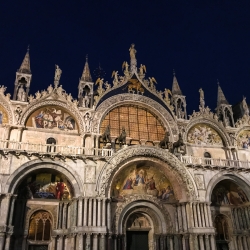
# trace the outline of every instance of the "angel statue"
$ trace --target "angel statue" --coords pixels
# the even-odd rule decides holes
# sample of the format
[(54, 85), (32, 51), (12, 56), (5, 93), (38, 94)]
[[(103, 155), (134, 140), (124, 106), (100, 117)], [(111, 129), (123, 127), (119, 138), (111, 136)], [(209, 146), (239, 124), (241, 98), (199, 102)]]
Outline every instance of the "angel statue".
[(128, 72), (128, 69), (129, 65), (125, 60), (122, 65), (122, 71), (125, 67), (125, 72)]
[(243, 114), (248, 116), (249, 114), (249, 109), (246, 101), (246, 97), (243, 96), (242, 104), (244, 112), (245, 113)]
[(137, 58), (135, 56), (137, 52), (135, 49), (135, 44), (131, 44), (131, 47), (129, 49), (131, 61), (132, 60)]
[(55, 74), (54, 79), (55, 81), (59, 81), (62, 73), (62, 71), (57, 64), (56, 66), (55, 64), (56, 69), (55, 70)]
[(112, 74), (112, 76), (110, 77), (114, 78), (113, 83), (115, 87), (119, 82), (118, 75), (118, 71), (113, 71)]
[(158, 84), (157, 83), (157, 82), (155, 78), (154, 77), (150, 78), (152, 77), (149, 77), (150, 86), (153, 90), (154, 86), (155, 88), (154, 83)]
[(96, 81), (95, 85), (96, 83), (96, 85), (99, 84), (99, 87), (98, 88), (102, 89), (103, 83), (104, 83), (104, 79), (102, 78), (98, 78)]
[(142, 75), (145, 73), (146, 73), (146, 66), (141, 64), (139, 70), (139, 74)]
[(199, 89), (200, 96), (200, 100), (204, 100), (204, 90), (203, 92), (202, 88)]

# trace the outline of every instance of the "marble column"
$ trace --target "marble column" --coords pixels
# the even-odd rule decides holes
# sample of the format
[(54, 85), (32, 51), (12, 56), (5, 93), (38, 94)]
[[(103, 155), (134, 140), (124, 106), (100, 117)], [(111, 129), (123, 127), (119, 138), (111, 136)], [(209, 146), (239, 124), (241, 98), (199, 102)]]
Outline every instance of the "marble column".
[(206, 250), (210, 250), (211, 249), (209, 241), (209, 235), (207, 234), (205, 234), (205, 244)]
[(80, 197), (78, 199), (78, 213), (76, 214), (78, 214), (77, 218), (78, 216), (77, 221), (77, 226), (82, 226), (82, 218), (83, 208), (82, 210), (83, 199), (84, 198)]
[(6, 235), (5, 244), (5, 248), (3, 249), (8, 250), (9, 250), (10, 245), (10, 241), (11, 235), (9, 234)]
[(211, 215), (211, 211), (210, 204), (206, 204), (208, 217), (209, 225), (209, 227), (213, 227), (213, 224)]
[(113, 250), (117, 250), (117, 235), (114, 235), (113, 238)]
[(248, 208), (246, 207), (245, 206), (244, 210), (246, 218), (247, 228), (248, 229), (250, 229), (250, 220), (248, 212)]
[(87, 210), (88, 206), (87, 208), (88, 203), (87, 205), (88, 201), (88, 199), (86, 198), (84, 198), (84, 210), (83, 217), (84, 215), (83, 220), (83, 226), (87, 226), (87, 220), (88, 208)]
[(63, 219), (62, 228), (65, 229), (67, 228), (67, 212), (68, 202), (64, 202), (63, 207)]
[(201, 214), (201, 223), (202, 227), (206, 227), (205, 221), (204, 210), (204, 203), (200, 203), (199, 205)]
[(189, 236), (189, 249), (192, 250), (197, 250), (195, 248), (195, 244), (193, 235), (191, 233)]
[(249, 249), (247, 242), (247, 240), (246, 236), (243, 236), (243, 243), (244, 249)]
[(104, 197), (102, 200), (102, 226), (105, 226), (106, 225), (105, 220), (106, 222), (106, 200)]
[(97, 201), (96, 203), (96, 198), (94, 198), (93, 201), (93, 220), (92, 225), (95, 226), (96, 226), (96, 207)]
[(78, 246), (77, 250), (84, 250), (83, 239), (83, 234), (81, 233), (80, 232), (77, 236), (78, 245), (77, 248)]
[(88, 216), (89, 214), (88, 219), (88, 226), (92, 226), (92, 198), (89, 199)]
[(197, 214), (197, 212), (196, 203), (193, 203), (193, 210), (194, 222), (194, 226), (197, 227), (198, 227)]
[(203, 235), (200, 235), (198, 236), (199, 240), (200, 250), (205, 250), (204, 247), (204, 239)]
[(10, 201), (12, 194), (8, 193), (4, 195), (4, 199), (3, 197), (1, 203), (1, 208), (0, 212), (1, 216), (0, 225), (7, 225), (8, 213), (9, 211)]
[(208, 214), (207, 205), (205, 202), (203, 205), (204, 210), (205, 224), (204, 226), (206, 227), (210, 227), (209, 219), (208, 218)]
[(105, 246), (105, 234), (101, 234), (100, 241), (100, 250), (105, 250), (106, 249)]
[(198, 219), (198, 227), (202, 227), (201, 220), (200, 206), (200, 204), (198, 203), (196, 204)]
[(22, 249), (26, 249), (27, 241), (27, 235), (23, 235), (22, 244)]
[(58, 219), (58, 229), (61, 229), (62, 227), (62, 204), (63, 206), (62, 202), (59, 202), (59, 206)]
[(88, 232), (86, 235), (86, 237), (85, 250), (90, 250), (91, 248), (91, 236)]
[(186, 250), (186, 240), (184, 234), (182, 237), (182, 249), (185, 250)]
[(245, 250), (243, 247), (242, 241), (242, 237), (240, 236), (238, 236), (238, 241), (237, 239), (238, 244), (238, 248), (241, 250)]
[(170, 236), (169, 238), (170, 246), (170, 250), (174, 250), (173, 240), (173, 236)]
[(97, 211), (97, 225), (98, 227), (101, 226), (101, 200), (102, 199), (98, 198)]
[(1, 250), (5, 249), (2, 247), (4, 247), (5, 239), (5, 233), (0, 233), (0, 250)]
[(8, 224), (11, 225), (12, 225), (13, 219), (13, 215), (15, 203), (17, 196), (18, 195), (13, 195), (12, 197), (10, 211)]
[(179, 228), (179, 232), (182, 232), (183, 230), (182, 221), (181, 206), (179, 206), (181, 205), (177, 206), (177, 210), (178, 220)]
[(210, 239), (211, 250), (216, 250), (215, 237), (216, 236), (212, 235), (211, 234)]
[[(48, 248), (50, 249), (54, 249), (52, 250), (56, 249), (56, 236), (51, 236), (52, 241), (51, 242), (51, 247)], [(6, 248), (6, 250), (7, 250), (7, 249)]]
[(68, 245), (69, 241), (69, 236), (65, 236), (64, 239), (64, 250), (69, 250), (70, 249)]
[(184, 204), (182, 204), (181, 209), (182, 207), (182, 212), (183, 226), (183, 231), (186, 231), (187, 229), (187, 222), (186, 209), (186, 205)]
[(61, 236), (58, 236), (57, 240), (57, 244), (56, 249), (58, 250), (62, 250), (63, 236), (59, 235)]
[(98, 250), (98, 236), (99, 235), (95, 234), (93, 236), (93, 246), (92, 250)]
[(108, 222), (107, 220), (108, 229), (109, 233), (111, 230), (111, 206), (110, 202), (112, 201), (108, 200), (107, 207), (107, 218)]

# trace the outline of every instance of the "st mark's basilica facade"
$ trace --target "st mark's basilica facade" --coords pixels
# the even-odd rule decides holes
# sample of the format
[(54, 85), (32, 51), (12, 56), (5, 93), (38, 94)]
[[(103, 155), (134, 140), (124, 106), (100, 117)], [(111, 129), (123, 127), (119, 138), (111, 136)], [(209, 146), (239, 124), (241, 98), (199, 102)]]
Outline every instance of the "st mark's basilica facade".
[(0, 250), (18, 249), (37, 250), (130, 250), (134, 249), (147, 250), (213, 250), (217, 249), (244, 250), (250, 249), (250, 148), (250, 123), (248, 106), (244, 97), (235, 110), (227, 101), (219, 84), (216, 112), (212, 112), (205, 104), (205, 96), (203, 90), (199, 89), (200, 103), (196, 111), (189, 115), (186, 111), (186, 99), (174, 74), (171, 90), (157, 91), (155, 77), (146, 77), (146, 66), (137, 63), (135, 46), (132, 44), (129, 50), (131, 61), (122, 63), (123, 69), (120, 75), (114, 70), (112, 84), (100, 77), (94, 82), (91, 75), (87, 58), (78, 87), (78, 96), (76, 100), (60, 86), (61, 68), (56, 65), (54, 85), (49, 85), (46, 90), (38, 90), (34, 96), (29, 94), (31, 77), (29, 50), (16, 74), (14, 95), (7, 94), (5, 86), (0, 86)]

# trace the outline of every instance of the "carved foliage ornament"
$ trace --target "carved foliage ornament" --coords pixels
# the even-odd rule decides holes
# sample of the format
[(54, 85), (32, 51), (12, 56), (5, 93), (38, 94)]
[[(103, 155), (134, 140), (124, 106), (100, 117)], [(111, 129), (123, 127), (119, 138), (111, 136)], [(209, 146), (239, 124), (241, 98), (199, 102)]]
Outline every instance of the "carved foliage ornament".
[(112, 173), (124, 162), (128, 159), (136, 156), (140, 156), (151, 157), (159, 159), (167, 163), (171, 166), (173, 170), (177, 172), (182, 179), (185, 186), (187, 192), (187, 196), (194, 199), (196, 198), (196, 193), (195, 189), (194, 184), (190, 175), (186, 169), (184, 164), (179, 161), (174, 155), (170, 153), (165, 150), (157, 148), (145, 146), (141, 146), (140, 148), (136, 147), (129, 147), (122, 150), (108, 161), (103, 168), (99, 176), (97, 183), (97, 191), (100, 196), (105, 196), (107, 187)]

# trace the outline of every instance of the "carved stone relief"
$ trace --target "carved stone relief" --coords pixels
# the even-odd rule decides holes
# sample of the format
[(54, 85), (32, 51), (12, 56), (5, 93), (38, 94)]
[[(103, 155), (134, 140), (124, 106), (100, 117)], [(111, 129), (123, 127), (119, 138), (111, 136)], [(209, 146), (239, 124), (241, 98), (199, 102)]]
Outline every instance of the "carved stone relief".
[(204, 179), (204, 175), (200, 174), (195, 174), (194, 178), (195, 180), (196, 186), (197, 184), (197, 189), (205, 189)]

